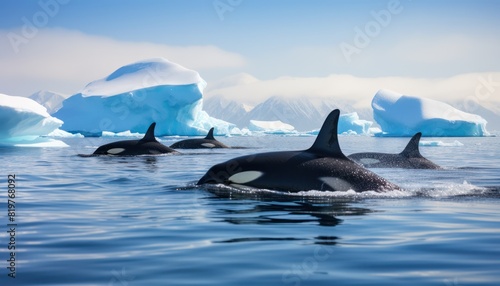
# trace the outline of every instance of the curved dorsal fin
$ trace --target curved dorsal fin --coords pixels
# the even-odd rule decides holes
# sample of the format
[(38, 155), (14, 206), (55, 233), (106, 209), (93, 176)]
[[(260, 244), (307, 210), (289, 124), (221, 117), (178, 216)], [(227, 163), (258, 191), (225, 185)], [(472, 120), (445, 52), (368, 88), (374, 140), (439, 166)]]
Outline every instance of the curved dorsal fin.
[(209, 131), (205, 138), (206, 139), (211, 140), (215, 140), (213, 133), (214, 131), (214, 127), (212, 127)]
[(332, 157), (340, 158), (349, 160), (342, 152), (339, 145), (338, 138), (338, 124), (340, 113), (339, 109), (334, 109), (328, 116), (324, 122), (318, 135), (314, 143), (308, 150), (311, 151)]
[(154, 131), (156, 124), (154, 121), (149, 127), (145, 135), (141, 140), (142, 141), (153, 142), (157, 142), (156, 137), (155, 139)]
[(422, 135), (422, 133), (418, 132), (411, 138), (409, 142), (405, 148), (400, 154), (401, 155), (408, 158), (415, 157), (422, 157), (422, 156), (419, 151), (419, 142)]

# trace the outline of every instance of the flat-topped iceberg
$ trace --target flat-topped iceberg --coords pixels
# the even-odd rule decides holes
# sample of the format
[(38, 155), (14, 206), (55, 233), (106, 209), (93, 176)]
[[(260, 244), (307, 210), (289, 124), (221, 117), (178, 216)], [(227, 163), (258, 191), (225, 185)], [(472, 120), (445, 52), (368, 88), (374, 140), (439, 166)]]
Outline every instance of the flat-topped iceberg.
[(81, 92), (70, 97), (63, 102), (63, 107), (53, 115), (65, 121), (62, 130), (100, 136), (104, 130), (116, 133), (126, 131), (144, 133), (152, 122), (156, 122), (156, 136), (173, 135), (205, 135), (211, 127), (216, 127), (216, 134), (226, 134), (235, 127), (233, 124), (210, 117), (202, 108), (203, 97), (202, 93), (206, 83), (197, 72), (186, 68), (162, 58), (158, 58), (138, 62), (121, 67), (107, 77), (89, 83)]
[(55, 147), (68, 146), (60, 141), (42, 137), (40, 136), (46, 136), (62, 125), (62, 121), (49, 115), (45, 107), (31, 99), (23, 97), (0, 94), (0, 145), (19, 146), (37, 146), (46, 147), (57, 146)]
[(418, 132), (422, 132), (423, 136), (433, 136), (437, 137), (444, 136), (456, 137), (465, 136), (488, 136), (489, 134), (486, 129), (487, 121), (481, 116), (464, 112), (457, 109), (446, 103), (435, 100), (420, 97), (404, 95), (388, 90), (380, 90), (375, 95), (372, 101), (373, 114), (376, 122), (380, 125), (384, 136), (412, 136)]

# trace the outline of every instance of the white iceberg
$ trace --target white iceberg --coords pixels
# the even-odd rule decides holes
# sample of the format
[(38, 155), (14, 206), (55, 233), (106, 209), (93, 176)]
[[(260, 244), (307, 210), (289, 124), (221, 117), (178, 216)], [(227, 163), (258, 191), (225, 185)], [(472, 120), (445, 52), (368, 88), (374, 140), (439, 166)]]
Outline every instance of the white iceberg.
[(209, 116), (206, 112), (202, 111), (203, 97), (202, 91), (207, 84), (196, 71), (190, 70), (162, 58), (158, 58), (138, 62), (121, 67), (107, 77), (90, 83), (79, 93), (72, 96), (63, 102), (63, 107), (53, 115), (64, 121), (63, 130), (85, 134), (100, 135), (104, 130), (116, 133), (125, 131), (136, 132), (145, 132), (152, 122), (158, 123), (155, 130), (156, 136), (177, 135), (205, 135), (211, 127), (215, 127), (217, 134), (228, 134), (236, 125)]
[(293, 133), (295, 130), (294, 126), (290, 125), (291, 124), (284, 123), (278, 120), (272, 121), (268, 121), (250, 120), (249, 124), (248, 129), (253, 132), (260, 132), (276, 134), (282, 134)]
[(456, 139), (454, 142), (445, 142), (437, 140), (437, 141), (424, 140), (420, 140), (419, 145), (420, 146), (445, 147), (460, 147), (465, 145)]
[(83, 135), (79, 133), (73, 134), (60, 129), (57, 129), (51, 132), (52, 133), (47, 134), (47, 137), (66, 138), (84, 138), (84, 136)]
[(359, 118), (358, 112), (349, 113), (340, 115), (339, 119), (338, 128), (338, 134), (344, 134), (342, 133), (357, 135), (365, 134), (370, 134), (370, 129), (373, 123), (372, 121), (363, 120)]
[[(337, 133), (345, 135), (364, 135), (373, 134), (373, 128), (371, 127), (374, 122), (360, 119), (356, 111), (351, 113), (341, 114), (339, 118), (338, 127)], [(318, 135), (319, 129), (307, 132), (306, 134), (314, 135)]]
[(430, 99), (413, 96), (404, 95), (388, 90), (380, 90), (375, 95), (372, 101), (373, 114), (375, 120), (380, 126), (384, 135), (391, 136), (412, 136), (418, 132), (422, 132), (423, 136), (432, 136), (436, 137), (445, 136), (488, 136), (489, 134), (486, 129), (487, 120), (478, 115), (472, 114), (461, 111), (445, 103)]
[(45, 136), (52, 132), (62, 125), (62, 121), (49, 115), (45, 107), (31, 99), (23, 97), (0, 94), (0, 145), (18, 146), (55, 147), (67, 146), (65, 143), (48, 138), (43, 138), (40, 136)]
[(101, 135), (101, 137), (132, 137), (141, 138), (145, 136), (145, 134), (136, 132), (137, 133), (133, 133), (128, 130), (126, 131), (124, 131), (116, 133), (108, 131), (103, 131)]

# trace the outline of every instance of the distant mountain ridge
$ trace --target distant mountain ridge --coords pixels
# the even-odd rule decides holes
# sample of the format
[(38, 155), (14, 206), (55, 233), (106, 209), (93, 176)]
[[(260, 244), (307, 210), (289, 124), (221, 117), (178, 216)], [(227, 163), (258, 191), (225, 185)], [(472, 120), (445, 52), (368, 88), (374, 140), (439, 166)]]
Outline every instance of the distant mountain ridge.
[(55, 112), (61, 108), (62, 107), (62, 103), (66, 98), (67, 97), (62, 94), (45, 90), (41, 90), (37, 92), (28, 97), (34, 100), (46, 108), (48, 113), (51, 114)]
[(208, 99), (204, 99), (203, 108), (209, 115), (237, 125), (238, 126), (245, 126), (245, 118), (248, 113), (247, 108), (245, 108), (244, 104), (231, 100), (226, 99), (221, 97), (213, 97)]
[(327, 114), (338, 107), (343, 113), (347, 113), (356, 111), (363, 118), (371, 118), (370, 110), (364, 110), (358, 111), (349, 102), (333, 99), (313, 99), (305, 97), (298, 97), (290, 98), (282, 96), (274, 96), (257, 105), (248, 112), (245, 105), (239, 102), (218, 96), (214, 96), (205, 100), (204, 105), (204, 110), (212, 116), (235, 124), (241, 128), (249, 126), (250, 120), (269, 121), (279, 121), (294, 126), (297, 131), (308, 131), (320, 128)]
[[(348, 102), (334, 98), (328, 99), (313, 99), (305, 97), (290, 98), (283, 96), (274, 96), (251, 108), (240, 102), (220, 96), (212, 96), (204, 100), (203, 109), (210, 115), (235, 124), (240, 128), (249, 126), (250, 120), (273, 121), (277, 120), (294, 126), (297, 131), (307, 131), (318, 129), (321, 125), (326, 115), (332, 110), (336, 108), (340, 109), (342, 113), (357, 112), (361, 119), (372, 121), (376, 124), (373, 118), (373, 110), (370, 108), (361, 108), (354, 107), (355, 102)], [(500, 106), (468, 103), (463, 101), (449, 102), (451, 106), (463, 111), (480, 115), (488, 121), (487, 126), (488, 130), (500, 130)]]

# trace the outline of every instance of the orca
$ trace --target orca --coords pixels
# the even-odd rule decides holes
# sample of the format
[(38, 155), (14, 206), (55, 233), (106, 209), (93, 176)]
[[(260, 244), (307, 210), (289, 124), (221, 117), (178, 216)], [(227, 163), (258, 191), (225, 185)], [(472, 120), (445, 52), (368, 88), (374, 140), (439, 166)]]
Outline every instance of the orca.
[(209, 131), (205, 138), (189, 139), (183, 140), (175, 143), (170, 146), (170, 148), (177, 149), (197, 149), (210, 148), (208, 149), (215, 148), (231, 148), (218, 141), (214, 138), (213, 131), (214, 133), (214, 128), (212, 127)]
[(114, 142), (107, 144), (101, 146), (97, 148), (91, 156), (100, 155), (117, 155), (121, 156), (140, 155), (154, 155), (172, 153), (178, 153), (178, 152), (164, 145), (157, 141), (154, 135), (154, 131), (156, 124), (154, 121), (149, 127), (145, 135), (142, 139), (138, 140), (126, 140)]
[(341, 151), (338, 140), (337, 128), (340, 112), (337, 108), (328, 115), (313, 145), (308, 150), (294, 151), (288, 151), (261, 153), (239, 157), (213, 166), (205, 174), (197, 183), (197, 185), (214, 184), (222, 184), (240, 188), (249, 188), (268, 189), (292, 193), (311, 190), (328, 191), (345, 191), (352, 190), (359, 192), (371, 190), (379, 192), (399, 189), (399, 187), (347, 158)]
[(411, 139), (403, 151), (398, 154), (393, 154), (369, 152), (363, 153), (355, 153), (347, 156), (352, 160), (368, 168), (393, 168), (416, 169), (442, 169), (441, 167), (422, 156), (419, 150), (419, 143), (422, 133), (418, 131)]

